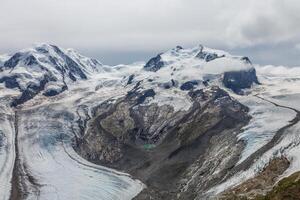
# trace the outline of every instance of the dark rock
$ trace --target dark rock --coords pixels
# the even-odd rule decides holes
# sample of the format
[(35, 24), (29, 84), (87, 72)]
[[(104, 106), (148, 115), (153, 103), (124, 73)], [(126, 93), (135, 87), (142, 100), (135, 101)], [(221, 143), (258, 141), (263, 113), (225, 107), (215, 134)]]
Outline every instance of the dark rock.
[(241, 60), (242, 60), (247, 64), (252, 64), (252, 63), (248, 57), (242, 57)]
[(45, 54), (49, 53), (50, 52), (46, 49), (41, 47), (37, 47), (35, 48), (37, 52)]
[(67, 86), (63, 86), (62, 88), (56, 89), (50, 89), (44, 92), (43, 95), (48, 97), (55, 96), (65, 91), (66, 89), (67, 91)]
[(178, 83), (178, 82), (172, 79), (171, 80), (172, 86), (176, 86)]
[(140, 86), (141, 82), (140, 80), (139, 82), (137, 82), (132, 90), (128, 91), (126, 96), (129, 100), (130, 99), (137, 97), (139, 94), (138, 90)]
[(101, 64), (97, 59), (93, 59), (93, 57), (91, 60), (94, 65), (101, 65)]
[(194, 99), (198, 97), (203, 97), (204, 95), (204, 93), (202, 89), (198, 90), (192, 91), (190, 91), (188, 93), (189, 96)]
[(4, 67), (9, 68), (14, 68), (19, 62), (22, 56), (22, 55), (21, 53), (17, 53), (15, 54), (8, 60), (4, 63)]
[(19, 82), (18, 84), (17, 78), (18, 78), (15, 74), (14, 76), (8, 77), (3, 77), (0, 79), (0, 83), (3, 83), (4, 81), (5, 87), (12, 89), (15, 88), (19, 88), (20, 90)]
[(182, 90), (189, 90), (194, 89), (195, 86), (198, 85), (198, 82), (194, 80), (192, 81), (188, 81), (182, 84), (180, 88)]
[(207, 62), (209, 62), (218, 58), (225, 57), (225, 55), (218, 56), (216, 53), (211, 53), (203, 51), (203, 47), (202, 46), (200, 51), (196, 56), (197, 58), (205, 60)]
[(164, 83), (163, 85), (162, 83), (162, 87), (165, 89), (170, 89), (171, 87), (172, 86), (168, 83)]
[(133, 74), (129, 76), (127, 83), (127, 85), (132, 84), (133, 80), (135, 76), (134, 74)]
[[(57, 46), (51, 45), (54, 50), (59, 56), (63, 58), (66, 63), (64, 67), (64, 68), (69, 70), (72, 74), (73, 75), (77, 75), (82, 79), (87, 79), (87, 77), (84, 73), (79, 65), (67, 55), (62, 52)], [(74, 80), (74, 77), (69, 77), (73, 80)]]
[(152, 58), (148, 61), (144, 67), (145, 70), (150, 71), (156, 72), (157, 71), (163, 67), (164, 66), (164, 62), (162, 61), (161, 60), (161, 54), (157, 55), (156, 57)]
[(145, 90), (141, 96), (137, 99), (137, 104), (142, 104), (146, 99), (146, 98), (150, 97), (154, 97), (155, 95), (155, 93), (153, 89), (147, 89), (149, 90)]
[(53, 90), (55, 89), (51, 90), (53, 89), (49, 90), (47, 90), (47, 91), (43, 93), (43, 95), (49, 97), (58, 95), (60, 92), (57, 90)]
[(45, 75), (43, 79), (40, 81), (39, 85), (34, 84), (30, 84), (24, 91), (23, 89), (21, 96), (13, 100), (11, 104), (12, 107), (15, 107), (26, 102), (26, 101), (30, 100), (35, 96), (41, 92), (43, 90), (44, 90), (46, 84), (51, 81), (56, 81), (56, 79), (47, 75)]
[(70, 73), (68, 75), (71, 80), (75, 82), (77, 80), (75, 76), (74, 76), (72, 72), (68, 72)]
[(256, 74), (256, 72), (255, 68), (251, 68), (253, 69), (241, 71), (237, 71), (225, 72), (223, 78), (223, 82), (224, 86), (230, 89), (236, 93), (238, 94), (242, 94), (242, 89), (251, 88), (252, 85), (255, 84), (259, 84)]
[(33, 55), (29, 55), (25, 60), (25, 65), (30, 65), (28, 66), (33, 65), (38, 65), (38, 61), (37, 60)]
[(201, 82), (203, 83), (203, 85), (207, 87), (208, 85), (209, 87), (209, 80), (205, 80)]
[(172, 79), (171, 80), (171, 81), (165, 83), (159, 84), (159, 87), (161, 87), (165, 89), (169, 89), (173, 87), (176, 87), (178, 84), (178, 82)]

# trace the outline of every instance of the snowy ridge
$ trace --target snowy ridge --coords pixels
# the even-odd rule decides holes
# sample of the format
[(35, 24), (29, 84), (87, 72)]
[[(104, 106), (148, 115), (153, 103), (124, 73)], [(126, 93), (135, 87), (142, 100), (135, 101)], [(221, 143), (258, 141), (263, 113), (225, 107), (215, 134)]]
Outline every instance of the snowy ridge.
[(1, 105), (0, 108), (0, 116), (1, 114), (0, 121), (0, 178), (1, 182), (0, 187), (0, 199), (2, 200), (9, 199), (10, 195), (11, 184), (12, 172), (13, 168), (12, 168), (14, 161), (15, 157), (14, 140), (14, 136), (13, 125), (11, 119), (13, 117), (11, 114), (11, 110)]
[(33, 48), (24, 49), (10, 56), (6, 56), (2, 59), (0, 67), (1, 74), (0, 75), (0, 84), (2, 83), (6, 88), (15, 89), (20, 92), (20, 93), (12, 104), (14, 107), (31, 99), (36, 95), (41, 92), (46, 96), (54, 96), (66, 90), (70, 84), (78, 80), (84, 80), (90, 78), (94, 73), (98, 73), (104, 70), (101, 63), (97, 60), (88, 58), (81, 55), (73, 50), (65, 50), (53, 45), (41, 44)]

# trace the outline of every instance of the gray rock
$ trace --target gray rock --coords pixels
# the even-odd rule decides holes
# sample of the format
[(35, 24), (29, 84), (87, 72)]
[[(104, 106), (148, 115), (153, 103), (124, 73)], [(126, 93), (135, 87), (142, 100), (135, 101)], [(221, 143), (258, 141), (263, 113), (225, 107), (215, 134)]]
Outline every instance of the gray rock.
[(161, 54), (157, 55), (157, 56), (152, 58), (148, 61), (144, 67), (145, 70), (150, 71), (156, 72), (157, 71), (163, 67), (164, 66), (164, 62), (161, 59)]
[(243, 93), (242, 90), (248, 88), (249, 88), (254, 84), (259, 84), (256, 74), (256, 72), (255, 68), (251, 68), (250, 70), (241, 71), (237, 71), (225, 72), (223, 78), (223, 82), (224, 86), (230, 89), (236, 93), (238, 94), (242, 94)]

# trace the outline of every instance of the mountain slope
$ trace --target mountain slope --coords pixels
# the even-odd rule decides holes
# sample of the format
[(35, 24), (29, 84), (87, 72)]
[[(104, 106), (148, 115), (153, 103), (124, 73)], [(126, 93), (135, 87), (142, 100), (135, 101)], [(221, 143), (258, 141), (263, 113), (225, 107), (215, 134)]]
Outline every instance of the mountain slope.
[[(1, 199), (17, 198), (28, 199), (38, 198), (45, 199), (213, 199), (224, 198), (248, 198), (266, 194), (279, 180), (300, 170), (297, 152), (300, 144), (298, 134), (298, 101), (300, 74), (296, 70), (290, 71), (282, 70), (278, 73), (278, 68), (262, 67), (254, 67), (248, 57), (233, 56), (226, 52), (199, 46), (185, 49), (179, 46), (156, 56), (145, 63), (136, 63), (129, 65), (106, 66), (93, 59), (85, 57), (72, 50), (64, 50), (56, 46), (44, 44), (33, 48), (20, 51), (13, 55), (0, 57), (0, 110), (2, 114), (0, 120), (0, 176), (2, 183), (0, 187)], [(127, 172), (122, 173), (109, 168)]]

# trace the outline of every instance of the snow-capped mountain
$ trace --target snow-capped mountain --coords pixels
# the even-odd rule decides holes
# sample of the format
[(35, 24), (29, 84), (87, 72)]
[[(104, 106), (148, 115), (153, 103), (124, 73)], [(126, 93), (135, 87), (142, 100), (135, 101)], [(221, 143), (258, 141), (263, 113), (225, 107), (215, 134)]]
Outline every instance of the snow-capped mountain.
[[(223, 82), (225, 86), (232, 89), (236, 92), (241, 92), (241, 89), (250, 88), (253, 83), (259, 84), (255, 74), (255, 70), (252, 65), (249, 59), (246, 57), (233, 56), (226, 52), (207, 48), (201, 45), (190, 49), (184, 49), (179, 46), (171, 50), (156, 56), (148, 61), (144, 67), (145, 71), (157, 72), (152, 74), (151, 80), (155, 83), (156, 82), (161, 83), (165, 82), (164, 86), (169, 87), (173, 87), (175, 82), (184, 88), (188, 90), (192, 87), (196, 86), (204, 87), (208, 85), (210, 81), (213, 81), (223, 75)], [(242, 71), (245, 73), (240, 73)]]
[(43, 44), (32, 48), (22, 50), (12, 55), (0, 55), (0, 181), (0, 199), (140, 199), (216, 199), (259, 198), (271, 191), (278, 181), (300, 170), (297, 152), (300, 142), (297, 134), (299, 117), (298, 94), (300, 90), (297, 85), (300, 80), (300, 71), (294, 70), (290, 71), (270, 66), (264, 67), (254, 66), (248, 57), (235, 56), (223, 51), (208, 48), (201, 45), (186, 49), (179, 46), (153, 57), (147, 62), (128, 65), (107, 66), (94, 59), (83, 56), (71, 49), (65, 50), (54, 45)]
[(72, 50), (64, 50), (54, 45), (42, 44), (33, 48), (21, 50), (21, 51), (1, 59), (1, 64), (0, 69), (1, 73), (0, 78), (0, 83), (4, 83), (5, 87), (10, 89), (17, 88), (22, 94), (12, 102), (12, 105), (16, 106), (25, 102), (33, 98), (37, 94), (41, 92), (46, 96), (53, 96), (62, 92), (68, 88), (68, 85), (77, 80), (85, 80), (93, 74), (103, 70), (102, 65), (99, 61), (85, 57)]

